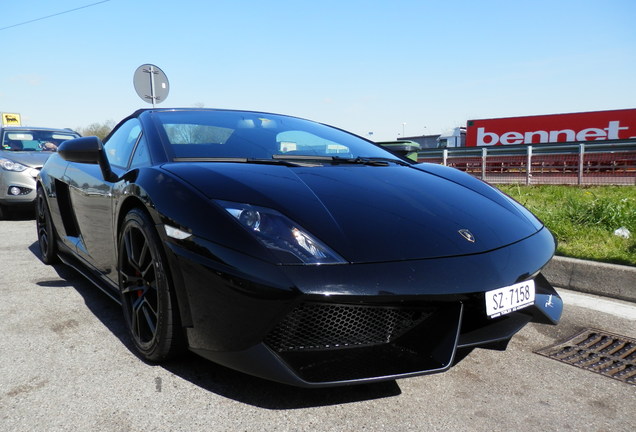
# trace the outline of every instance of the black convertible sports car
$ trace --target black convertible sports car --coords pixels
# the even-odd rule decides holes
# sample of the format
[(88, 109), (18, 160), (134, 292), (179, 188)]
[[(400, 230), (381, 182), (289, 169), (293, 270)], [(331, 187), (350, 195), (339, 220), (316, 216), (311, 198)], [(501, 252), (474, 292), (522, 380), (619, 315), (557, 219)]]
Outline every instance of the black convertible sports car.
[(485, 183), (456, 170), (432, 164), (414, 164), (362, 138), (325, 125), (293, 117), (256, 112), (197, 109), (155, 109), (138, 111), (118, 124), (103, 144), (96, 136), (65, 141), (42, 169), (37, 184), (37, 231), (43, 262), (51, 264), (59, 259), (72, 266), (121, 303), (134, 345), (143, 358), (158, 363), (187, 348), (210, 360), (253, 375), (298, 386), (316, 387), (377, 381), (444, 371), (474, 346), (504, 349), (510, 338), (531, 320), (556, 324), (562, 312), (562, 301), (540, 272), (555, 252), (555, 240), (543, 224), (519, 204)]

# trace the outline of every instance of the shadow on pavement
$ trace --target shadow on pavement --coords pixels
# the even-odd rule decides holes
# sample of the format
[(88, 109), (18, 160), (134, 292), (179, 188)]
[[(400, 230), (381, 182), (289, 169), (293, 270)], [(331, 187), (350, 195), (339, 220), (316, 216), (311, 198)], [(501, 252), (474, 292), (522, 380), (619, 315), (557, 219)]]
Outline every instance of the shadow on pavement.
[(190, 353), (182, 358), (164, 366), (167, 370), (204, 389), (225, 397), (241, 402), (262, 408), (276, 410), (293, 409), (342, 404), (389, 397), (401, 395), (401, 391), (396, 381), (340, 387), (316, 389), (298, 388), (250, 376), (216, 364)]
[(33, 220), (35, 219), (35, 212), (34, 208), (27, 207), (25, 208), (11, 208), (3, 207), (0, 213), (0, 220), (18, 221)]

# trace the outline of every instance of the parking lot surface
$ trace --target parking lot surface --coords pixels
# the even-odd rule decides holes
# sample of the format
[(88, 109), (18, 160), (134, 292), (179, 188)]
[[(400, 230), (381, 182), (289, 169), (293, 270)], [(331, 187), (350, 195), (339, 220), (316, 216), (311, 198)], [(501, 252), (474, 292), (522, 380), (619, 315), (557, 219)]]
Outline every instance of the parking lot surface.
[(506, 352), (477, 349), (446, 373), (362, 386), (313, 390), (298, 389), (250, 377), (214, 364), (190, 354), (163, 367), (145, 363), (134, 354), (127, 337), (119, 306), (65, 265), (46, 266), (39, 260), (34, 220), (27, 215), (0, 221), (0, 410), (0, 431), (284, 431), (465, 430), (476, 431), (543, 430), (633, 431), (636, 419), (636, 386), (624, 383), (535, 354), (534, 351), (566, 338), (587, 326), (631, 337), (636, 337), (636, 304), (611, 300), (597, 301), (592, 297), (574, 294), (570, 305), (567, 301), (562, 322), (557, 326), (531, 324), (514, 337)]

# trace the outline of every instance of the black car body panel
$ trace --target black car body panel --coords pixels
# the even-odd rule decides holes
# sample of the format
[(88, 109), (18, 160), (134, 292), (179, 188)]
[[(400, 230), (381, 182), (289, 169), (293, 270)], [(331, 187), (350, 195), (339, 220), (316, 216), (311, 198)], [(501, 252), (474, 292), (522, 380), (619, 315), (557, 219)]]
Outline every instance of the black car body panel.
[[(350, 262), (373, 262), (431, 258), (480, 253), (513, 243), (536, 233), (536, 227), (528, 221), (509, 203), (498, 203), (467, 188), (414, 168), (409, 169), (399, 166), (377, 168), (369, 166), (327, 166), (319, 168), (295, 168), (261, 165), (247, 167), (239, 164), (183, 164), (162, 167), (198, 189), (208, 198), (245, 202), (278, 209), (320, 238), (329, 238), (331, 246)], [(469, 243), (456, 232), (461, 229), (469, 229), (479, 241)], [(445, 230), (430, 229), (439, 225), (442, 220), (446, 226)], [(455, 196), (451, 203), (447, 196)]]
[[(482, 346), (502, 346), (530, 320), (556, 324), (563, 308), (559, 296), (540, 273), (555, 251), (555, 239), (529, 211), (485, 183), (450, 168), (424, 164), (411, 164), (365, 140), (325, 126), (307, 122), (307, 133), (327, 130), (319, 143), (328, 155), (297, 154), (303, 141), (293, 142), (287, 130), (273, 135), (273, 125), (304, 124), (300, 119), (261, 113), (214, 110), (141, 110), (120, 123), (102, 147), (98, 140), (64, 144), (45, 166), (38, 179), (49, 211), (60, 256), (118, 299), (121, 285), (118, 249), (126, 216), (134, 208), (147, 213), (159, 237), (189, 349), (211, 360), (257, 376), (299, 386), (318, 387), (385, 380), (446, 370), (453, 364), (458, 349)], [(228, 131), (228, 119), (239, 118), (252, 137), (240, 143), (258, 143), (258, 154), (190, 156), (192, 137), (180, 138), (170, 120), (212, 118), (219, 115), (223, 123), (205, 136), (222, 142), (205, 146), (234, 150), (221, 146), (245, 130)], [(485, 293), (531, 280), (537, 293), (533, 305), (492, 318), (486, 316)], [(299, 244), (290, 246), (278, 237), (265, 238), (266, 224), (253, 231), (237, 216), (239, 212), (292, 227)], [(128, 159), (112, 150), (129, 125), (137, 127)], [(262, 149), (279, 146), (280, 153), (263, 159)], [(370, 152), (375, 161), (353, 151), (359, 145)], [(349, 158), (330, 154), (350, 150)]]

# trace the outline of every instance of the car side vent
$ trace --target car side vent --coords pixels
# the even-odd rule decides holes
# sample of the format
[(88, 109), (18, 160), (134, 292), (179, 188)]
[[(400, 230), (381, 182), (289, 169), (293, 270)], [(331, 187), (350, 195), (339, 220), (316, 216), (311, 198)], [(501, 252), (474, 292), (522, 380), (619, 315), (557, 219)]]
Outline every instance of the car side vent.
[(69, 192), (68, 185), (61, 181), (56, 179), (55, 182), (55, 192), (56, 194), (60, 212), (64, 227), (67, 236), (74, 237), (79, 237), (79, 231), (72, 206)]

